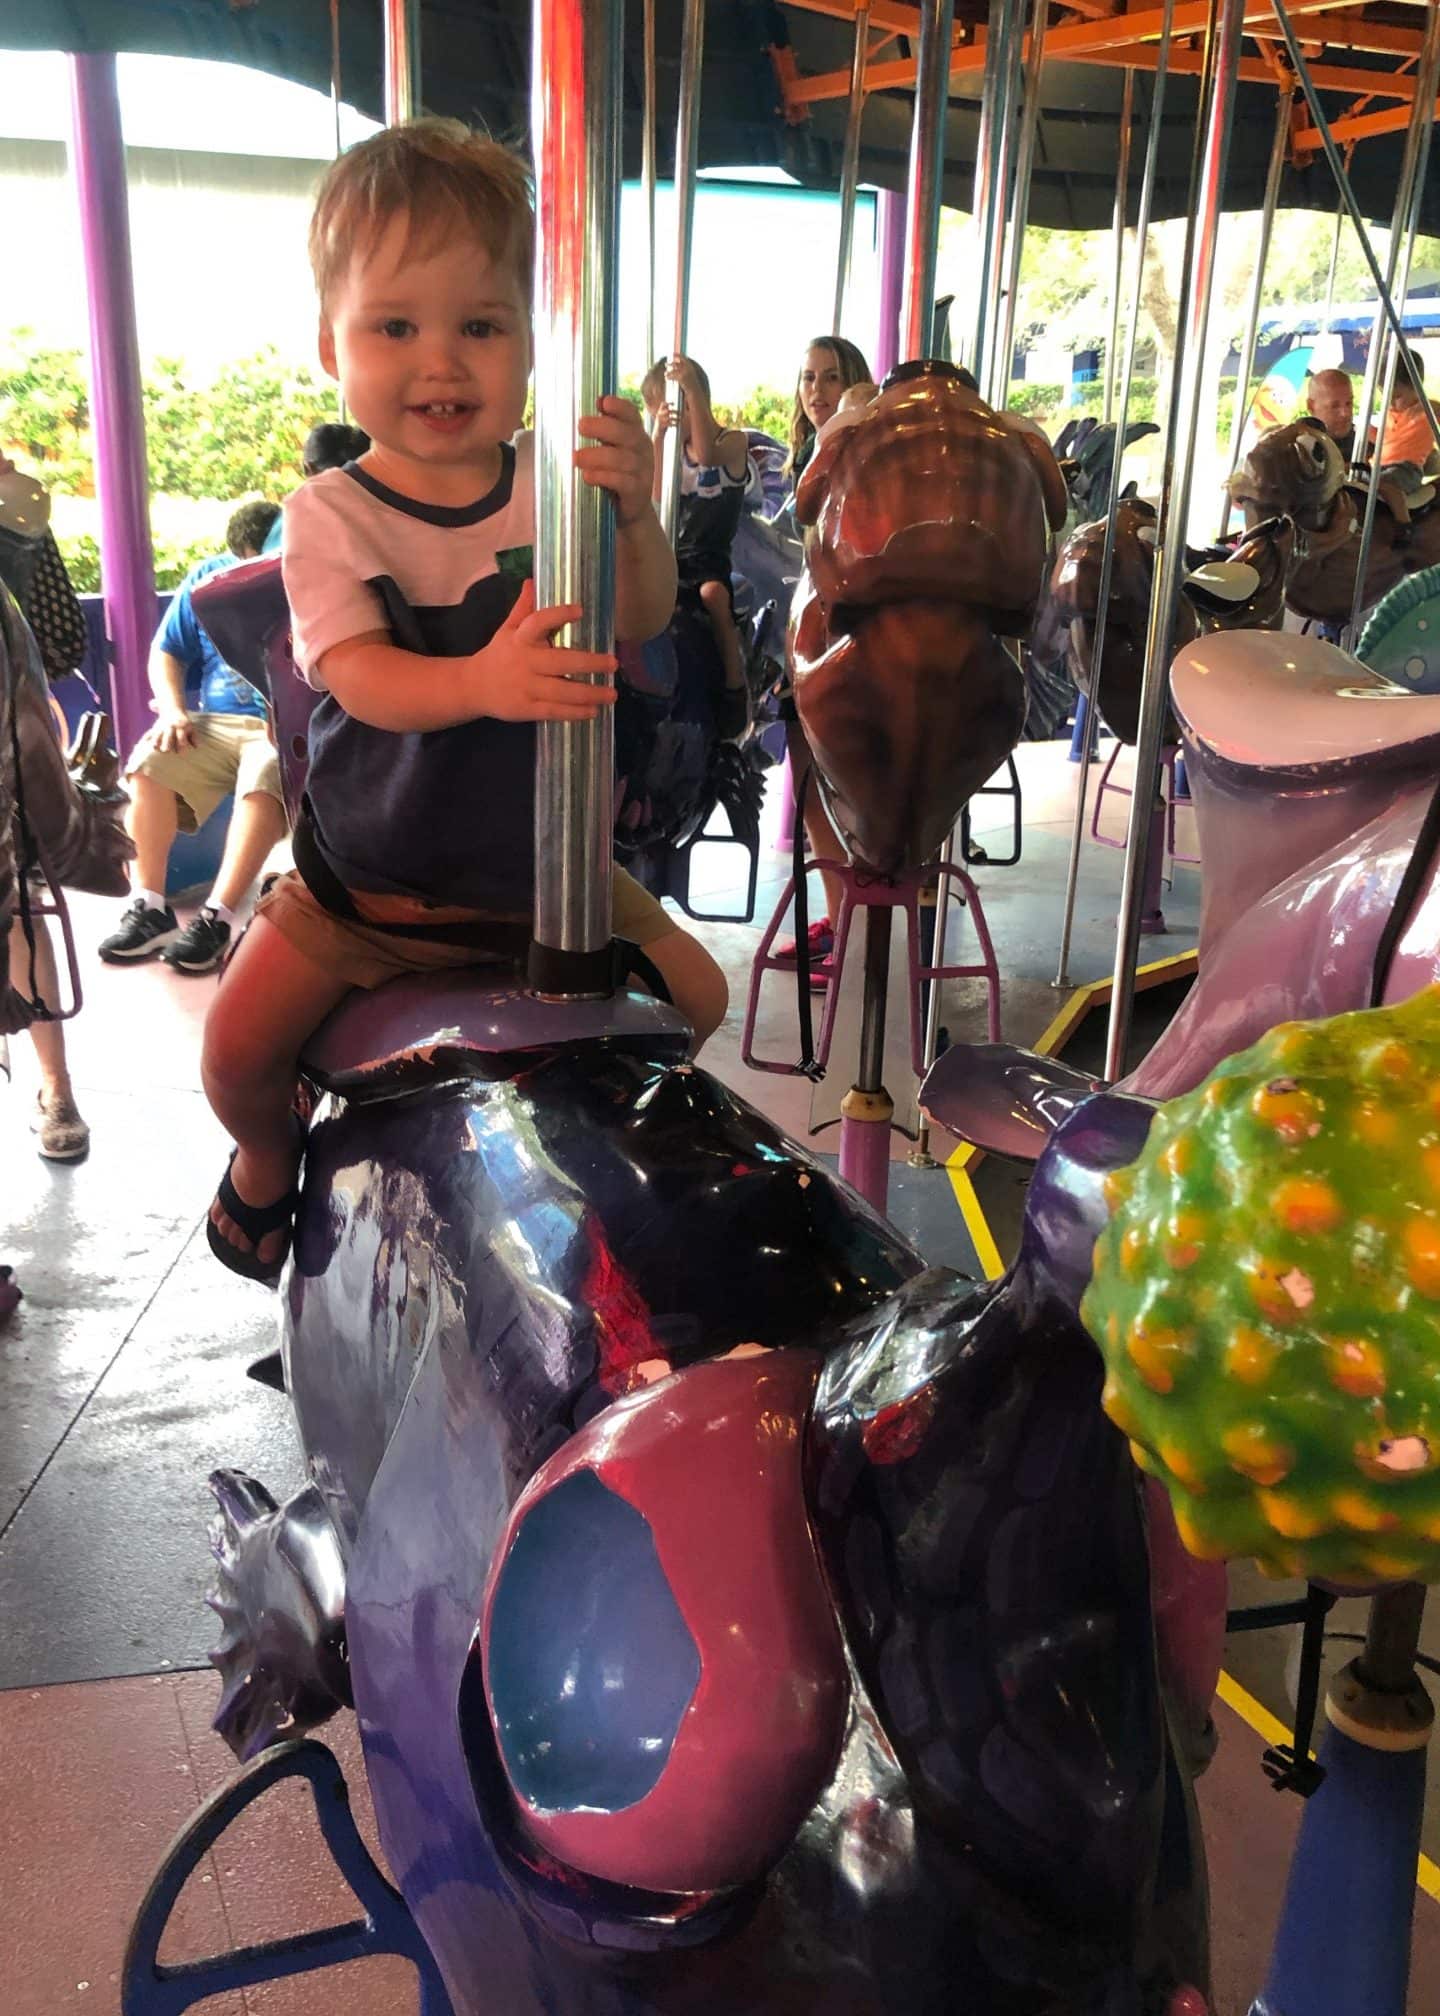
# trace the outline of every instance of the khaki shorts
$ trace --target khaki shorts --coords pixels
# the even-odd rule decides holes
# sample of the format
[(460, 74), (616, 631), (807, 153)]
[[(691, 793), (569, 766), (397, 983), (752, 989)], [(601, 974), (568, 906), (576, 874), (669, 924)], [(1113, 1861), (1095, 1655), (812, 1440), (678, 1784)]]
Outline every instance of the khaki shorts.
[(161, 754), (150, 747), (147, 737), (133, 751), (125, 775), (143, 774), (172, 791), (179, 801), (179, 830), (190, 834), (202, 827), (226, 796), (268, 795), (283, 803), (278, 760), (264, 721), (257, 717), (202, 713), (189, 716), (196, 740), (192, 748)]
[[(512, 967), (522, 957), (529, 938), (529, 925), (496, 920), (493, 950), (477, 944), (457, 945), (415, 938), (336, 916), (320, 904), (297, 872), (292, 871), (273, 882), (256, 904), (255, 915), (263, 915), (305, 958), (350, 986), (368, 989), (405, 973), (434, 971), (494, 963)], [(621, 868), (612, 868), (613, 934), (643, 948), (672, 934), (679, 928), (657, 900)], [(451, 923), (476, 921), (474, 912), (424, 905), (405, 899), (352, 892), (352, 900), (364, 916), (383, 922)]]

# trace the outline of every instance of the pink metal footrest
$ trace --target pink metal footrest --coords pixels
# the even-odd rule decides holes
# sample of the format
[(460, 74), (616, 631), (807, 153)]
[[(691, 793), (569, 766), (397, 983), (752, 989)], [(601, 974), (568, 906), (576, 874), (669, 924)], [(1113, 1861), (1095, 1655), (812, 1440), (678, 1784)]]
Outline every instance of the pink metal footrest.
[[(1178, 809), (1189, 808), (1192, 802), (1188, 794), (1179, 792), (1176, 777), (1176, 766), (1179, 750), (1176, 745), (1169, 745), (1162, 751), (1163, 789), (1165, 812), (1166, 848), (1170, 861), (1199, 866), (1200, 856), (1180, 853), (1177, 848), (1176, 817)], [(1112, 782), (1112, 772), (1125, 745), (1117, 742), (1105, 764), (1095, 798), (1090, 827), (1092, 839), (1100, 845), (1123, 851), (1127, 843), (1104, 834), (1100, 829), (1104, 797), (1109, 792), (1127, 799), (1133, 796), (1132, 787)]]
[[(822, 1071), (828, 1063), (851, 924), (856, 909), (879, 906), (903, 909), (906, 915), (910, 997), (911, 1064), (917, 1076), (924, 1071), (924, 985), (952, 979), (975, 977), (986, 981), (989, 1040), (1000, 1041), (999, 980), (998, 966), (978, 890), (971, 877), (959, 865), (934, 863), (887, 880), (865, 876), (848, 864), (826, 859), (807, 862), (806, 875), (825, 870), (841, 882), (843, 894), (824, 986), (824, 1000), (814, 1062)], [(981, 954), (979, 963), (948, 965), (932, 963), (943, 956), (943, 947), (933, 948), (931, 965), (920, 962), (919, 896), (928, 882), (941, 874), (952, 878), (952, 894), (972, 918)], [(742, 1059), (751, 1069), (798, 1076), (798, 1065), (758, 1058), (753, 1050), (761, 985), (765, 972), (778, 971), (794, 977), (794, 961), (774, 959), (770, 950), (795, 896), (794, 876), (787, 883), (753, 960), (741, 1046)]]

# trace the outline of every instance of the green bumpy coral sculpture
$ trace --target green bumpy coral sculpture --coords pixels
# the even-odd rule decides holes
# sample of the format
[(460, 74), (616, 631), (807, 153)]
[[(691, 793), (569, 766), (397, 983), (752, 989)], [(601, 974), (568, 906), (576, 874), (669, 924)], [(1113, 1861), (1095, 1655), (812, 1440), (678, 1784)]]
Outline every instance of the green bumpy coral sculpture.
[(1168, 1486), (1184, 1544), (1201, 1559), (1254, 1556), (1266, 1572), (1356, 1584), (1402, 1579), (1440, 1580), (1440, 986), (1395, 1007), (1282, 1026), (1217, 1069), (1199, 1089), (1160, 1108), (1139, 1159), (1108, 1179), (1109, 1216), (1081, 1312), (1108, 1364), (1104, 1404), (1143, 1468)]

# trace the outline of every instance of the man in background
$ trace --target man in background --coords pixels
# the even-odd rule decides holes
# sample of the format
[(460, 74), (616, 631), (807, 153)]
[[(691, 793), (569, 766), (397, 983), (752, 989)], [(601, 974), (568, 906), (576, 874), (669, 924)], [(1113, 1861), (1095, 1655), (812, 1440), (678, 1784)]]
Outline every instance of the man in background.
[(1336, 444), (1347, 464), (1354, 460), (1354, 405), (1352, 380), (1342, 369), (1322, 369), (1309, 378), (1307, 409), (1310, 415), (1320, 420)]
[[(127, 824), (137, 851), (131, 874), (133, 898), (119, 926), (98, 948), (108, 963), (135, 963), (159, 955), (176, 971), (198, 975), (218, 969), (238, 929), (237, 910), (286, 828), (279, 770), (261, 696), (225, 662), (194, 614), (191, 596), (198, 583), (260, 553), (280, 514), (274, 503), (247, 503), (234, 511), (227, 527), (227, 552), (193, 566), (178, 588), (153, 643), (148, 668), (158, 722), (131, 754), (126, 775), (131, 795)], [(215, 883), (196, 917), (182, 930), (165, 893), (168, 859), (177, 831), (196, 832), (231, 793), (235, 802)]]

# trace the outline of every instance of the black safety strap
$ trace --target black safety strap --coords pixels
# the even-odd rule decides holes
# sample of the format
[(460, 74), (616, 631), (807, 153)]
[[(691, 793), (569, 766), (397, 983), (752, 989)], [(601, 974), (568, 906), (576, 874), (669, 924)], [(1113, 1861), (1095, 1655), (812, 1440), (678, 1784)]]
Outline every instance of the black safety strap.
[(1437, 784), (1426, 811), (1413, 848), (1379, 938), (1373, 966), (1369, 1003), (1370, 1007), (1381, 1007), (1394, 957), (1420, 891), (1434, 864), (1440, 845), (1440, 784)]
[(19, 922), (29, 956), (30, 990), (23, 994), (16, 988), (16, 992), (36, 1021), (60, 1020), (55, 1009), (45, 1002), (36, 985), (37, 951), (29, 888), (29, 875), (39, 863), (39, 851), (26, 813), (19, 727), (19, 683), (12, 699), (10, 728), (14, 779), (14, 806), (13, 827)]
[(809, 935), (808, 878), (806, 871), (804, 809), (814, 770), (813, 756), (805, 770), (795, 794), (792, 845), (792, 872), (794, 887), (794, 919), (796, 946), (797, 1006), (801, 1052), (796, 1072), (817, 1083), (825, 1074), (816, 1060)]

